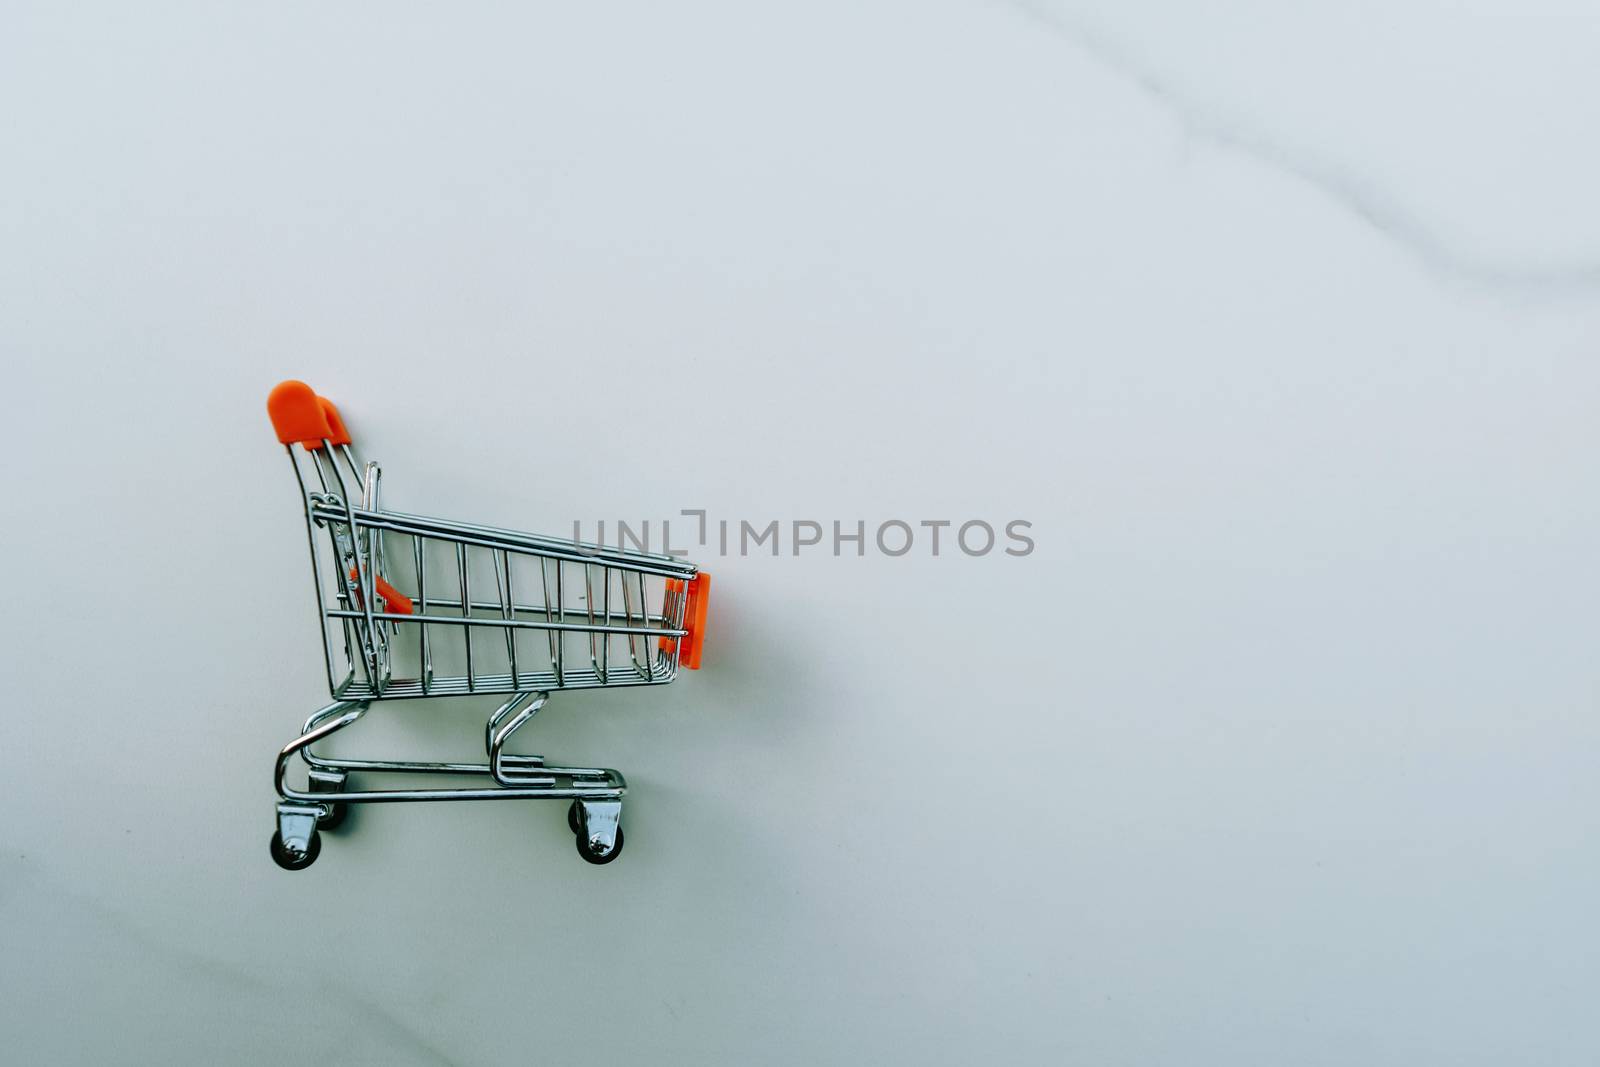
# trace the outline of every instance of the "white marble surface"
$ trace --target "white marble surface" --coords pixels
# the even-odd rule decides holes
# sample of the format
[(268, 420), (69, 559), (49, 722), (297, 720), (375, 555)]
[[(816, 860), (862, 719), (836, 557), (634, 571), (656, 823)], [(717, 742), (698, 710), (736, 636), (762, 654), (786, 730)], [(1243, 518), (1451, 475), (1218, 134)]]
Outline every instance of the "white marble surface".
[[(1593, 1064), (1597, 952), (1596, 402), (1600, 381), (1600, 13), (1577, 3), (699, 3), (664, 5), (8, 5), (0, 22), (0, 353), (7, 369), (12, 462), (4, 470), (7, 694), (0, 717), (0, 1045), (16, 1063), (662, 1063)], [(1028, 559), (706, 558), (718, 581), (708, 668), (661, 693), (559, 699), (536, 729), (547, 753), (622, 766), (633, 784), (626, 855), (609, 869), (579, 864), (557, 811), (509, 804), (370, 809), (302, 875), (271, 866), (269, 757), (319, 697), (293, 489), (259, 409), (267, 387), (292, 373), (340, 398), (400, 505), (559, 532), (575, 518), (663, 516), (685, 506), (748, 519), (1029, 518), (1040, 546)], [(374, 724), (391, 747), (471, 750), (472, 707)], [(699, 424), (673, 447), (665, 413), (689, 404)]]

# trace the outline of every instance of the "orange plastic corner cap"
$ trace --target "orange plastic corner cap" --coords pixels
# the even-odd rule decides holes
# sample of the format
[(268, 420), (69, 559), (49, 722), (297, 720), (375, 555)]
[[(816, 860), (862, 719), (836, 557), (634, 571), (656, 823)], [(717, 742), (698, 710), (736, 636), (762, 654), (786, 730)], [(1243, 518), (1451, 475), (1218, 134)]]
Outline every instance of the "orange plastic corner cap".
[(701, 665), (701, 659), (706, 634), (711, 574), (701, 569), (688, 584), (684, 629), (688, 630), (680, 654), (680, 662), (688, 669), (698, 670)]
[(320, 448), (331, 433), (321, 402), (312, 388), (299, 380), (287, 380), (272, 388), (267, 401), (267, 409), (279, 441), (285, 444), (300, 443), (308, 449)]

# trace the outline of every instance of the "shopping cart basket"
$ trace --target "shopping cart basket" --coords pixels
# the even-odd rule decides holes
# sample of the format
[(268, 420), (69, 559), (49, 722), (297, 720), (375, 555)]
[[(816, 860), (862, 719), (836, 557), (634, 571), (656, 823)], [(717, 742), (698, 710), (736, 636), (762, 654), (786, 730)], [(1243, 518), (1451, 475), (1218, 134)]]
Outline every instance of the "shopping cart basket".
[[(271, 391), (267, 406), (276, 433), (292, 461), (304, 507), (331, 703), (315, 712), (276, 759), (277, 824), (270, 852), (280, 866), (294, 871), (308, 866), (320, 855), (320, 831), (341, 823), (350, 804), (438, 800), (569, 799), (568, 818), (581, 857), (598, 865), (614, 860), (624, 846), (620, 818), (626, 782), (615, 769), (547, 765), (541, 756), (507, 753), (506, 744), (546, 703), (552, 691), (666, 684), (683, 668), (699, 667), (709, 593), (709, 574), (674, 556), (639, 552), (385, 510), (379, 503), (380, 470), (375, 463), (360, 464), (337, 408), (300, 381), (285, 381)], [(316, 754), (311, 746), (359, 720), (376, 701), (478, 695), (503, 696), (485, 725), (486, 763), (345, 759)], [(485, 775), (494, 783), (482, 788), (353, 789), (350, 773)], [(297, 752), (308, 766), (306, 789), (287, 782), (287, 768)]]

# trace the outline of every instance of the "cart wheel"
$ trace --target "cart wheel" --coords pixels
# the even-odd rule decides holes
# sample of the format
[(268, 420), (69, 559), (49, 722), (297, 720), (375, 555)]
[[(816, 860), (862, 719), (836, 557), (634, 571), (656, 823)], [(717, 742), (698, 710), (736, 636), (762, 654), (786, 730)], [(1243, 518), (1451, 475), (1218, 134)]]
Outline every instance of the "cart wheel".
[(318, 829), (331, 831), (336, 829), (344, 823), (348, 815), (348, 804), (341, 802), (327, 804), (330, 810), (328, 814), (319, 818), (317, 822)]
[(270, 849), (273, 860), (281, 867), (287, 870), (300, 870), (310, 866), (319, 856), (321, 847), (320, 834), (315, 832), (310, 837), (308, 850), (303, 853), (287, 849), (283, 843), (281, 836), (277, 831), (273, 833)]
[(570, 830), (575, 834), (581, 834), (583, 829), (578, 801), (574, 800), (569, 806), (567, 814), (567, 820)]
[(592, 864), (601, 865), (612, 862), (622, 851), (624, 840), (622, 828), (618, 827), (616, 833), (614, 845), (610, 851), (603, 854), (597, 854), (591, 851), (590, 844), (581, 834), (575, 838), (578, 852), (583, 859)]

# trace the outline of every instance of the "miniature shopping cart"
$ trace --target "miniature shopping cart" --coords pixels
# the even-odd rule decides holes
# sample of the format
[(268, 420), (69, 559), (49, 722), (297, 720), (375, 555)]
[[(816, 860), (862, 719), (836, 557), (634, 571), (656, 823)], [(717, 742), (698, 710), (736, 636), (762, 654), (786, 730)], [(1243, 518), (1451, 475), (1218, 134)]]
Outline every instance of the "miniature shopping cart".
[[(285, 381), (272, 390), (267, 405), (278, 438), (291, 458), (304, 506), (331, 703), (315, 712), (276, 760), (277, 824), (270, 852), (279, 865), (292, 871), (309, 866), (320, 855), (320, 833), (343, 821), (349, 804), (441, 800), (565, 799), (579, 854), (593, 864), (610, 863), (624, 846), (620, 818), (626, 783), (617, 770), (547, 765), (541, 756), (507, 753), (507, 742), (545, 705), (552, 691), (666, 684), (683, 668), (699, 668), (710, 576), (675, 556), (638, 552), (384, 510), (379, 504), (379, 467), (359, 464), (338, 409), (300, 381)], [(357, 721), (379, 700), (502, 696), (485, 726), (486, 763), (345, 759), (316, 754), (311, 746)], [(348, 780), (352, 772), (488, 776), (483, 788), (354, 789)], [(289, 786), (287, 768), (297, 753), (308, 766), (306, 789)]]

